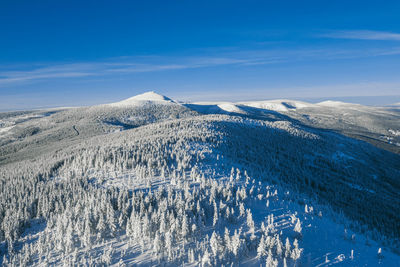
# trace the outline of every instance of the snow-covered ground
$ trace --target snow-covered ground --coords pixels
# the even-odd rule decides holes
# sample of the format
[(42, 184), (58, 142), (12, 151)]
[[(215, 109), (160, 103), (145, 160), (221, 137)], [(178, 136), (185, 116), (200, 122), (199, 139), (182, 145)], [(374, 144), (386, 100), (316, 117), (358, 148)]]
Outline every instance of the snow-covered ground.
[(0, 128), (0, 136), (3, 136), (7, 134), (14, 126), (7, 126), (9, 127), (4, 127)]
[(7, 266), (92, 265), (131, 266), (236, 266), (400, 266), (398, 230), (400, 191), (400, 156), (340, 134), (358, 135), (378, 140), (393, 147), (399, 142), (399, 114), (391, 109), (370, 107), (331, 101), (314, 104), (288, 100), (257, 101), (236, 103), (218, 102), (181, 104), (152, 91), (112, 104), (64, 110), (0, 114), (0, 135), (5, 140), (0, 146), (0, 264)]

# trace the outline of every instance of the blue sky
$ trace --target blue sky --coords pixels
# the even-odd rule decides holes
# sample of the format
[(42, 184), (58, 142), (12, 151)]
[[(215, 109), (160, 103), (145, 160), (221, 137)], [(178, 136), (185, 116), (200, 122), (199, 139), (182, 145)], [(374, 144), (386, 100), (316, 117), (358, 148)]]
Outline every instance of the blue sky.
[(389, 102), (400, 102), (400, 1), (394, 1), (154, 1), (36, 1), (2, 0), (0, 4), (0, 110), (63, 106), (89, 105), (117, 101), (146, 91), (153, 90), (179, 100), (192, 101), (223, 100), (232, 101), (243, 100), (285, 98), (305, 99), (346, 98), (359, 103), (368, 98), (369, 104), (374, 104), (375, 95)]

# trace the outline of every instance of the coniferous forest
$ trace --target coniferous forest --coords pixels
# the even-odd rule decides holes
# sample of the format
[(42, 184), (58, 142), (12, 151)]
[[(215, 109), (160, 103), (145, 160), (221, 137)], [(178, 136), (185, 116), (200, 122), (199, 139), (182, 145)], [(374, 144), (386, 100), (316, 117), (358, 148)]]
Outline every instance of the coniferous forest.
[(0, 265), (5, 266), (202, 266), (324, 266), (329, 264), (394, 266), (400, 261), (400, 155), (388, 151), (343, 132), (303, 120), (298, 113), (269, 111), (260, 107), (241, 106), (236, 110), (228, 112), (222, 108), (180, 104), (168, 99), (163, 101), (142, 100), (130, 105), (124, 103), (80, 108), (0, 113), (0, 216)]

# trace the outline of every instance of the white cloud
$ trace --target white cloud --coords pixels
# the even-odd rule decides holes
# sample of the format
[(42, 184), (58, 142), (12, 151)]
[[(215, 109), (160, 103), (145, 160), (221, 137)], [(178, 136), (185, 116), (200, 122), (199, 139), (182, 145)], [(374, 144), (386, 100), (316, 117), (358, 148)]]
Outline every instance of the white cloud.
[(327, 33), (319, 35), (319, 37), (322, 37), (338, 39), (345, 39), (366, 40), (385, 40), (400, 41), (400, 33), (387, 32), (383, 31), (358, 30), (341, 30), (339, 31), (334, 31)]

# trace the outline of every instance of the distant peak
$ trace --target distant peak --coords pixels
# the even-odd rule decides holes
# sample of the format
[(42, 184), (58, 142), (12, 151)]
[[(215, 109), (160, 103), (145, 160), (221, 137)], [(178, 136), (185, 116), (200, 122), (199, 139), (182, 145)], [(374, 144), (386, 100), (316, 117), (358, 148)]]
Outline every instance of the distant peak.
[(153, 91), (149, 91), (142, 94), (137, 95), (126, 100), (136, 100), (153, 101), (172, 101), (171, 99), (167, 97), (157, 93)]
[(115, 106), (121, 106), (140, 105), (144, 103), (142, 102), (155, 102), (170, 103), (174, 103), (176, 102), (167, 97), (157, 93), (153, 91), (149, 91), (142, 94), (137, 95), (121, 101), (119, 102), (110, 104), (110, 105)]

